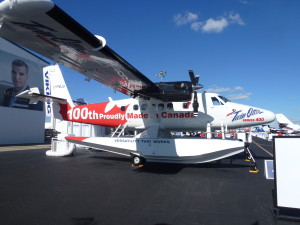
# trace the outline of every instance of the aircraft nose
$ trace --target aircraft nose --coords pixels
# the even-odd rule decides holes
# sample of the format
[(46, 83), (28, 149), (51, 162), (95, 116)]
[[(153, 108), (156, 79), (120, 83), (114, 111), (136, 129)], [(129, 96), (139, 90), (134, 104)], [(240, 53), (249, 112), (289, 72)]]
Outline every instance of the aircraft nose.
[(276, 118), (274, 113), (270, 111), (266, 110), (264, 110), (264, 122), (266, 123), (270, 123), (274, 121), (275, 119)]

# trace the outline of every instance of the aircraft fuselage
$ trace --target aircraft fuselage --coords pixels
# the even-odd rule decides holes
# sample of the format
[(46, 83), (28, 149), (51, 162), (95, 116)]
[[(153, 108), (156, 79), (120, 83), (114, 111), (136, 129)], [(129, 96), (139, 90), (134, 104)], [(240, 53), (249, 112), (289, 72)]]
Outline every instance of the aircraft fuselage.
[(113, 127), (126, 124), (126, 128), (139, 130), (146, 129), (153, 125), (159, 125), (160, 129), (179, 131), (206, 130), (207, 124), (210, 123), (212, 129), (219, 129), (223, 125), (229, 128), (237, 128), (246, 127), (269, 123), (273, 121), (275, 117), (273, 113), (267, 110), (231, 102), (225, 98), (217, 94), (211, 93), (198, 93), (199, 111), (197, 114), (193, 112), (192, 102), (164, 102), (153, 99), (149, 100), (139, 99), (129, 99), (107, 102), (77, 106), (70, 108), (60, 104), (61, 107), (60, 112), (64, 120), (86, 123), (104, 126)]

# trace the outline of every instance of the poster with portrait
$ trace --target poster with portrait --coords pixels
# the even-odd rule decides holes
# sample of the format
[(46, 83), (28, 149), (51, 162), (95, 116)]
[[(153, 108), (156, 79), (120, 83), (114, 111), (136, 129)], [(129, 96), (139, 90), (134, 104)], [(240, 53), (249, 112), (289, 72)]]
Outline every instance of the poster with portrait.
[(36, 104), (29, 104), (29, 100), (21, 98), (15, 96), (20, 93), (33, 87), (38, 87), (41, 93), (43, 93), (43, 67), (47, 66), (50, 64), (28, 51), (4, 39), (0, 38), (0, 66), (1, 70), (0, 81), (0, 107), (8, 107), (24, 109), (43, 111), (43, 103), (39, 102)]

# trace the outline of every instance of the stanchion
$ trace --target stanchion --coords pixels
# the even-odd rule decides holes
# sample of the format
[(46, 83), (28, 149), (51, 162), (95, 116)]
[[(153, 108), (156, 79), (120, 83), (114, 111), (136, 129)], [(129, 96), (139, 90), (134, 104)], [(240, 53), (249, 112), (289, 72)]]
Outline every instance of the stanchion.
[(256, 162), (250, 151), (248, 147), (250, 145), (247, 143), (245, 143), (245, 153), (246, 157), (245, 161), (250, 161), (250, 168), (249, 172), (252, 173), (257, 173), (260, 171), (257, 168)]

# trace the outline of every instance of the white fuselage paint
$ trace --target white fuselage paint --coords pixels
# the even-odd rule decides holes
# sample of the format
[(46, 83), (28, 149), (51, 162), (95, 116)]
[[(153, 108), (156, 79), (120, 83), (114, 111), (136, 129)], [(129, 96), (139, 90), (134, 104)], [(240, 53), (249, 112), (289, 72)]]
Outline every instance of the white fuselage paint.
[[(193, 112), (192, 104), (183, 102), (163, 102), (155, 100), (130, 99), (115, 101), (115, 104), (119, 106), (125, 105), (129, 105), (124, 116), (127, 121), (127, 127), (134, 129), (146, 129), (150, 126), (155, 125), (159, 125), (160, 129), (184, 131), (193, 130), (206, 130), (207, 124), (210, 123), (212, 129), (219, 129), (222, 125), (228, 128), (237, 128), (253, 126), (261, 124), (265, 124), (273, 121), (275, 117), (273, 113), (267, 110), (231, 102), (224, 102), (218, 98), (219, 94), (205, 93), (205, 101), (203, 101), (202, 94), (198, 94), (199, 110), (197, 117)], [(221, 104), (218, 105), (213, 105), (212, 98), (217, 98)], [(189, 106), (186, 108), (182, 107), (185, 103)]]

